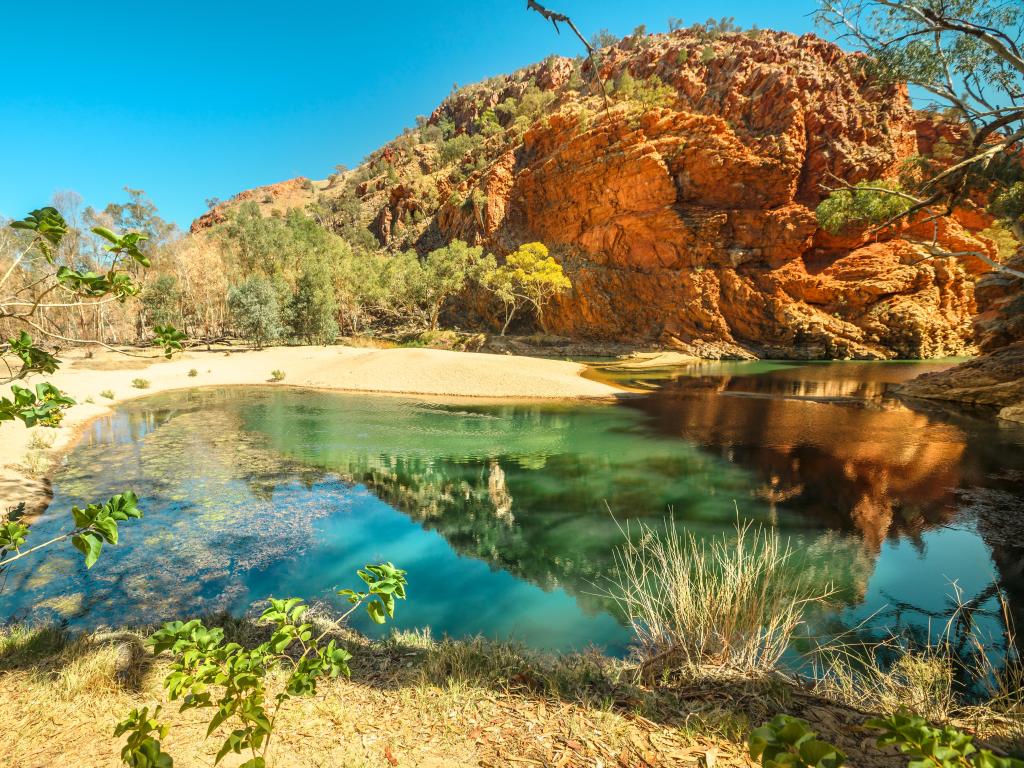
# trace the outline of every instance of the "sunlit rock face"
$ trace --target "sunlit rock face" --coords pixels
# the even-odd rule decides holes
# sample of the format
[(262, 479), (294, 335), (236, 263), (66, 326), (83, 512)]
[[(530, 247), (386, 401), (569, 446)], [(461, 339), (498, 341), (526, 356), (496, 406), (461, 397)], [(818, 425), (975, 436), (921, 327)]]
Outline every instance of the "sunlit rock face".
[[(913, 238), (934, 238), (951, 249), (995, 252), (993, 243), (971, 234), (990, 223), (966, 210), (934, 224), (907, 223), (883, 235), (859, 230), (834, 237), (819, 229), (814, 210), (831, 186), (897, 176), (907, 159), (935, 145), (941, 129), (913, 112), (905, 87), (877, 84), (861, 71), (862, 59), (816, 37), (773, 32), (722, 35), (713, 40), (684, 29), (671, 34), (630, 37), (601, 53), (601, 78), (609, 84), (627, 73), (639, 84), (656, 75), (676, 93), (662, 102), (614, 98), (608, 107), (582, 84), (595, 78), (586, 61), (577, 73), (572, 60), (555, 57), (510, 75), (458, 90), (440, 105), (428, 122), (479, 139), (455, 165), (443, 162), (437, 148), (408, 134), (378, 150), (353, 189), (361, 207), (361, 220), (387, 249), (417, 248), (422, 254), (456, 238), (484, 246), (501, 256), (527, 241), (543, 240), (566, 269), (574, 285), (546, 314), (548, 331), (565, 336), (608, 341), (669, 344), (702, 356), (889, 359), (952, 355), (973, 351), (974, 275), (983, 265), (930, 260)], [(505, 118), (494, 135), (482, 135), (485, 113), (506, 104), (523, 104), (528, 97), (540, 105), (540, 114)], [(310, 197), (329, 204), (346, 186), (317, 183)], [(483, 301), (463, 303), (474, 309), (462, 324), (495, 320)], [(282, 207), (281, 190), (270, 190), (265, 208)], [(196, 224), (199, 230), (225, 211), (220, 208)]]
[[(989, 408), (1006, 421), (1024, 423), (1024, 281), (1004, 272), (992, 272), (978, 281), (977, 290), (980, 311), (974, 322), (983, 355), (947, 371), (923, 376), (903, 386), (900, 391), (906, 396), (969, 403)], [(1024, 250), (1005, 263), (1018, 271), (1024, 271)]]
[[(511, 148), (474, 181), (486, 208), (444, 207), (438, 220), (445, 237), (476, 240), (500, 251), (534, 238), (553, 246), (573, 279), (574, 289), (548, 315), (549, 330), (565, 335), (615, 340), (630, 339), (682, 344), (707, 356), (754, 354), (767, 357), (933, 357), (966, 352), (972, 345), (973, 284), (968, 270), (981, 266), (929, 261), (904, 236), (921, 234), (911, 225), (881, 241), (862, 231), (838, 239), (819, 230), (813, 210), (830, 186), (895, 175), (903, 161), (917, 152), (917, 119), (903, 88), (878, 86), (860, 76), (855, 58), (814, 37), (767, 33), (756, 40), (737, 35), (703, 46), (688, 34), (651, 37), (641, 45), (613, 48), (603, 65), (608, 81), (627, 70), (638, 80), (655, 74), (675, 86), (681, 97), (671, 108), (638, 109), (633, 103), (594, 112), (571, 100), (526, 132), (521, 146)], [(938, 223), (940, 241), (986, 251), (992, 246), (974, 237), (953, 219)], [(467, 105), (456, 105), (453, 113), (466, 118)]]

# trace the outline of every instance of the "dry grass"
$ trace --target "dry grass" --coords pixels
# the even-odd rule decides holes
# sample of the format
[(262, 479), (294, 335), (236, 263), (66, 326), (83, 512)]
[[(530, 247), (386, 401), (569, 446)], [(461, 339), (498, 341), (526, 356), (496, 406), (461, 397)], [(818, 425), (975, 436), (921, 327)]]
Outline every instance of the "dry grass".
[(46, 453), (36, 450), (32, 450), (25, 453), (19, 467), (29, 476), (33, 478), (44, 478), (47, 474), (52, 464), (51, 460)]
[[(748, 722), (712, 718), (698, 701), (692, 708), (632, 685), (618, 686), (610, 661), (595, 657), (561, 657), (536, 655), (512, 645), (481, 640), (433, 642), (427, 635), (404, 634), (378, 644), (348, 634), (342, 636), (355, 655), (352, 680), (326, 681), (315, 697), (293, 701), (281, 712), (269, 765), (293, 768), (337, 766), (493, 766), (532, 765), (645, 767), (655, 765), (697, 766), (712, 752), (719, 766), (750, 766), (740, 742)], [(31, 768), (63, 764), (71, 754), (79, 765), (102, 768), (119, 766), (120, 741), (109, 737), (115, 723), (134, 707), (164, 703), (163, 718), (172, 729), (164, 746), (174, 755), (176, 768), (207, 768), (220, 742), (216, 735), (207, 740), (202, 712), (180, 712), (166, 701), (160, 687), (169, 659), (124, 653), (141, 636), (131, 632), (76, 637), (52, 627), (39, 631), (16, 629), (0, 632), (0, 751), (0, 764)], [(262, 639), (266, 630), (244, 621), (226, 621), (225, 632), (234, 639), (252, 642)], [(282, 680), (272, 678), (269, 687), (273, 696)]]
[(791, 566), (792, 551), (775, 530), (737, 522), (735, 536), (723, 535), (706, 543), (687, 531), (680, 532), (670, 519), (661, 533), (642, 524), (637, 539), (626, 533), (626, 543), (617, 551), (617, 573), (608, 592), (629, 619), (635, 633), (636, 649), (644, 672), (664, 675), (712, 666), (752, 673), (764, 673), (776, 670), (810, 604), (826, 600), (833, 590), (813, 584), (806, 574)]
[(819, 696), (867, 711), (889, 713), (906, 708), (936, 723), (950, 723), (1005, 745), (1024, 746), (1024, 666), (1020, 657), (1009, 608), (1002, 593), (998, 593), (1002, 623), (1006, 630), (995, 648), (991, 639), (982, 637), (958, 588), (954, 583), (952, 596), (957, 606), (939, 638), (916, 648), (896, 636), (875, 644), (832, 642), (818, 650), (815, 693)]

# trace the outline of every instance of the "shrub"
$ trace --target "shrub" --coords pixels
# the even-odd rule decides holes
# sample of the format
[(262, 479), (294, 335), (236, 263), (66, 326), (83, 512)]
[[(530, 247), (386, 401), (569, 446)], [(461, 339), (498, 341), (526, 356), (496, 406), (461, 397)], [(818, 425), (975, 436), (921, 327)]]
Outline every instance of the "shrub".
[(571, 288), (571, 282), (565, 274), (561, 265), (550, 256), (547, 247), (540, 242), (525, 244), (507, 257), (505, 264), (487, 269), (482, 275), (481, 284), (495, 295), (505, 306), (505, 319), (501, 332), (503, 336), (518, 312), (528, 305), (533, 306), (539, 324), (544, 328), (544, 310), (555, 296)]
[(276, 369), (271, 372), (271, 376), (270, 381), (275, 382), (279, 382), (285, 379), (286, 374), (283, 370)]
[[(381, 625), (394, 616), (396, 599), (405, 599), (406, 573), (387, 562), (359, 569), (358, 576), (365, 582), (366, 591), (338, 590), (353, 605), (346, 614), (317, 634), (315, 624), (307, 620), (308, 607), (300, 598), (272, 599), (259, 619), (274, 629), (269, 640), (251, 649), (236, 642), (226, 642), (223, 628), (208, 628), (197, 620), (167, 623), (149, 639), (155, 654), (170, 650), (175, 659), (163, 684), (171, 701), (181, 700), (181, 711), (213, 709), (207, 732), (210, 736), (221, 724), (231, 721), (240, 726), (231, 731), (213, 761), (217, 765), (228, 753), (252, 755), (243, 765), (248, 768), (265, 768), (268, 749), (278, 712), (291, 698), (315, 696), (319, 679), (350, 675), (348, 663), (353, 656), (333, 639), (325, 643), (326, 636), (362, 604), (373, 621)], [(116, 727), (115, 736), (128, 735), (128, 742), (122, 754), (128, 762), (138, 754), (146, 759), (133, 764), (155, 768), (172, 765), (171, 757), (162, 751), (159, 739), (166, 738), (167, 728), (157, 721), (159, 707), (150, 719), (146, 710), (134, 711)], [(266, 677), (279, 669), (287, 672), (283, 691), (274, 696), (272, 707), (267, 702)]]
[(140, 377), (132, 379), (131, 386), (137, 389), (148, 389), (150, 386), (150, 381), (146, 379)]
[[(25, 470), (27, 474), (33, 477), (43, 477), (50, 466), (50, 461), (44, 452), (37, 450), (30, 450), (25, 453), (21, 466)], [(0, 545), (2, 545), (3, 538), (0, 532)]]
[(183, 296), (175, 276), (166, 274), (157, 276), (155, 280), (144, 287), (142, 294), (142, 302), (150, 323), (158, 325), (166, 325), (176, 323), (180, 325), (182, 321), (181, 304)]
[(483, 270), (494, 266), (494, 257), (484, 257), (482, 247), (470, 247), (464, 241), (457, 240), (444, 247), (431, 252), (422, 263), (424, 283), (424, 301), (429, 329), (437, 330), (440, 314), (446, 302), (464, 290), (471, 279), (479, 279)]
[(993, 225), (979, 232), (979, 234), (992, 240), (997, 247), (998, 257), (1000, 261), (1005, 261), (1015, 255), (1020, 248), (1022, 244), (1017, 238), (1009, 227), (998, 224)]
[(47, 450), (53, 446), (54, 438), (52, 435), (48, 437), (42, 433), (34, 432), (30, 439), (27, 447), (32, 450)]
[(322, 260), (310, 260), (309, 265), (298, 280), (296, 291), (289, 305), (289, 312), (292, 332), (307, 343), (332, 343), (336, 338), (339, 331), (337, 320), (338, 305), (329, 268)]
[(472, 151), (476, 145), (472, 137), (466, 134), (459, 134), (444, 142), (440, 150), (440, 157), (444, 165), (450, 165), (459, 161), (468, 153)]
[(845, 755), (835, 747), (819, 738), (806, 721), (785, 715), (778, 715), (773, 720), (754, 730), (749, 737), (748, 743), (750, 756), (755, 760), (760, 759), (763, 768), (837, 768), (845, 763)]
[(923, 718), (901, 711), (887, 718), (875, 718), (867, 721), (866, 725), (882, 732), (877, 742), (880, 747), (897, 746), (901, 753), (912, 759), (909, 765), (913, 768), (921, 767), (950, 768), (1024, 768), (1024, 761), (996, 756), (989, 750), (975, 748), (972, 736), (952, 726), (934, 727)]
[(189, 370), (187, 375), (190, 377), (197, 377), (198, 375), (198, 371), (194, 368), (193, 368)]
[(255, 345), (256, 349), (261, 349), (265, 343), (279, 339), (285, 332), (280, 309), (278, 287), (268, 278), (261, 276), (254, 276), (231, 288), (228, 293), (228, 306), (241, 334)]
[(599, 49), (614, 46), (619, 42), (619, 38), (607, 29), (601, 29), (591, 37), (590, 41), (592, 48)]
[[(935, 727), (922, 718), (901, 710), (890, 717), (868, 719), (864, 725), (881, 733), (877, 740), (878, 747), (896, 747), (909, 759), (908, 768), (1024, 768), (1024, 761), (996, 755), (989, 750), (975, 747), (972, 736), (952, 726)], [(748, 742), (750, 756), (766, 768), (837, 768), (845, 763), (846, 756), (833, 745), (820, 739), (806, 721), (786, 715), (778, 715), (751, 733)]]
[(858, 183), (852, 190), (835, 190), (817, 206), (816, 213), (820, 227), (833, 234), (840, 234), (852, 228), (882, 224), (906, 211), (911, 203), (906, 198), (891, 192), (899, 192), (899, 186), (889, 181), (867, 181)]
[(632, 626), (639, 656), (647, 669), (657, 665), (665, 671), (687, 671), (705, 665), (724, 666), (753, 673), (771, 671), (787, 649), (808, 605), (826, 599), (832, 589), (813, 585), (810, 577), (791, 564), (792, 549), (781, 542), (778, 531), (737, 523), (735, 536), (722, 535), (704, 543), (691, 533), (679, 531), (670, 519), (662, 533), (642, 524), (636, 538), (629, 537), (616, 554), (617, 570), (609, 594), (625, 612)]
[(115, 397), (115, 393), (111, 390), (107, 389), (100, 392), (100, 396), (104, 398), (113, 400)]

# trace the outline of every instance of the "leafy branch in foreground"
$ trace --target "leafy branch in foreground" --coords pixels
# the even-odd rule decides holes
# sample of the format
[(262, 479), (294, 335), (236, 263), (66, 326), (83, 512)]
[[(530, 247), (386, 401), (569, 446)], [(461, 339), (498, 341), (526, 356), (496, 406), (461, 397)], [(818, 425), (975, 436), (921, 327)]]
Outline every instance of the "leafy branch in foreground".
[[(230, 753), (252, 755), (240, 768), (265, 768), (268, 746), (280, 708), (291, 698), (314, 696), (319, 679), (350, 675), (351, 654), (333, 639), (324, 644), (325, 636), (362, 604), (373, 621), (381, 624), (394, 615), (395, 599), (405, 599), (406, 572), (389, 563), (366, 566), (357, 573), (366, 585), (365, 590), (341, 590), (337, 593), (347, 598), (353, 607), (314, 637), (315, 625), (305, 620), (309, 608), (300, 598), (270, 599), (270, 606), (260, 615), (260, 622), (274, 627), (270, 639), (250, 650), (235, 642), (226, 642), (223, 628), (208, 628), (198, 620), (169, 622), (149, 639), (155, 654), (169, 650), (176, 658), (164, 683), (171, 701), (182, 700), (180, 710), (215, 709), (207, 729), (207, 737), (232, 718), (238, 724), (224, 740), (215, 758), (215, 765)], [(136, 710), (117, 726), (115, 736), (128, 735), (128, 744), (122, 752), (123, 761), (134, 768), (172, 766), (171, 757), (162, 751), (157, 737), (164, 738), (168, 730), (155, 720), (158, 707), (152, 719)], [(266, 684), (268, 674), (282, 667), (288, 671), (282, 691), (273, 696), (273, 704), (268, 707)]]
[[(40, 323), (40, 315), (51, 309), (87, 309), (110, 301), (123, 302), (141, 292), (141, 285), (128, 269), (132, 266), (146, 268), (151, 267), (151, 259), (141, 249), (150, 236), (140, 232), (117, 233), (98, 225), (90, 230), (102, 241), (107, 261), (104, 271), (100, 272), (79, 268), (76, 264), (57, 264), (60, 247), (70, 228), (58, 210), (49, 206), (31, 211), (25, 218), (9, 223), (10, 228), (27, 236), (20, 251), (0, 277), (0, 318), (25, 326), (44, 336), (63, 342), (82, 342), (87, 340), (70, 339), (50, 331)], [(15, 371), (8, 362), (8, 376), (0, 381), (11, 381), (25, 377), (31, 373), (54, 373), (59, 365), (57, 358), (37, 345), (26, 331), (22, 330), (19, 337), (7, 340), (6, 350), (0, 350), (0, 358), (15, 357), (21, 360), (21, 368)], [(182, 348), (183, 334), (173, 327), (167, 325), (154, 328), (156, 342), (168, 357)], [(6, 287), (18, 275), (26, 279), (20, 287)], [(55, 292), (65, 298), (56, 300), (47, 298)]]
[(0, 397), (0, 422), (19, 419), (29, 428), (36, 426), (57, 427), (62, 420), (64, 410), (75, 403), (74, 399), (64, 394), (52, 384), (43, 382), (36, 385), (34, 390), (12, 384), (13, 399)]
[(162, 707), (156, 706), (151, 717), (148, 708), (132, 710), (128, 717), (116, 725), (114, 733), (115, 738), (129, 733), (127, 742), (121, 752), (122, 761), (130, 768), (173, 768), (173, 759), (161, 750), (160, 739), (166, 738), (169, 728), (158, 721)]
[[(8, 224), (18, 235), (20, 250), (0, 276), (0, 319), (31, 328), (43, 335), (63, 341), (76, 341), (48, 331), (40, 323), (40, 315), (53, 308), (82, 309), (107, 301), (123, 301), (140, 292), (140, 286), (129, 271), (129, 267), (149, 268), (151, 260), (141, 249), (150, 236), (139, 232), (118, 233), (100, 225), (90, 230), (103, 241), (108, 263), (103, 275), (58, 263), (62, 244), (71, 229), (57, 208), (49, 206), (31, 211), (25, 218)], [(25, 505), (19, 505), (13, 515), (0, 516), (0, 571), (28, 555), (67, 539), (84, 555), (86, 568), (94, 566), (105, 543), (116, 544), (119, 536), (118, 523), (143, 516), (133, 492), (114, 495), (105, 503), (72, 508), (73, 530), (26, 549), (31, 527), (23, 520)], [(0, 422), (20, 420), (27, 427), (59, 427), (66, 409), (76, 402), (50, 382), (38, 382), (33, 389), (13, 383), (35, 374), (54, 374), (60, 366), (58, 357), (39, 346), (24, 328), (0, 347), (0, 358), (7, 367), (7, 376), (0, 377), (0, 383), (11, 383), (11, 397), (0, 397)], [(167, 357), (181, 349), (184, 335), (169, 325), (155, 328), (156, 339)], [(64, 301), (44, 300), (52, 293), (64, 293)]]
[(924, 718), (901, 711), (889, 717), (871, 719), (866, 722), (866, 726), (882, 731), (882, 735), (878, 738), (878, 746), (897, 746), (904, 755), (912, 758), (908, 764), (909, 768), (1024, 768), (1024, 761), (995, 755), (989, 750), (975, 748), (972, 736), (948, 725), (941, 728), (930, 725)]
[(0, 524), (0, 571), (16, 561), (55, 543), (70, 539), (75, 547), (84, 555), (86, 568), (91, 568), (100, 556), (104, 542), (114, 545), (118, 544), (119, 534), (118, 523), (140, 518), (144, 515), (137, 505), (137, 497), (131, 491), (111, 497), (105, 504), (90, 504), (83, 509), (76, 506), (72, 508), (72, 516), (75, 525), (74, 529), (28, 549), (22, 549), (30, 533), (30, 527), (15, 517)]
[(781, 714), (752, 732), (748, 741), (750, 757), (756, 760), (760, 759), (763, 768), (837, 768), (845, 763), (845, 755), (834, 746), (818, 738), (806, 721), (786, 715)]
[[(868, 55), (863, 60), (865, 75), (880, 83), (908, 83), (927, 95), (932, 109), (943, 111), (952, 127), (963, 136), (942, 163), (927, 169), (900, 190), (872, 182), (870, 190), (842, 182), (827, 191), (833, 196), (853, 192), (863, 199), (872, 195), (901, 201), (884, 220), (871, 222), (877, 232), (904, 220), (932, 222), (970, 199), (987, 200), (986, 209), (1024, 241), (1024, 170), (1019, 159), (1024, 140), (1024, 54), (1019, 43), (1024, 35), (1024, 6), (999, 0), (959, 0), (950, 3), (933, 0), (818, 0), (817, 22), (843, 42)], [(981, 258), (995, 270), (1024, 278), (1024, 273), (1010, 269), (976, 251), (949, 252), (933, 240), (921, 243), (930, 258)]]
[[(909, 758), (908, 768), (1024, 768), (1024, 761), (996, 755), (989, 750), (975, 748), (972, 736), (952, 726), (937, 727), (929, 724), (924, 718), (901, 711), (889, 717), (868, 719), (865, 723), (866, 727), (883, 732), (876, 742), (879, 747), (898, 747), (901, 753)], [(844, 764), (846, 756), (834, 746), (820, 739), (805, 720), (780, 714), (751, 733), (748, 740), (749, 755), (765, 768), (838, 768)]]

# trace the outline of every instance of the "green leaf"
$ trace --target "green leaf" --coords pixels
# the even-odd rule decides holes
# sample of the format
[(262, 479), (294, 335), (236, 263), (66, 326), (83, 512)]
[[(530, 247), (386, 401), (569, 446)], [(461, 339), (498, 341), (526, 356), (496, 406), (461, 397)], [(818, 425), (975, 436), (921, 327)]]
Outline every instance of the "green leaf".
[(87, 568), (91, 568), (97, 560), (101, 552), (103, 542), (101, 538), (95, 534), (87, 532), (75, 536), (71, 539), (73, 544), (85, 557), (85, 564)]
[(834, 746), (821, 740), (812, 738), (801, 744), (798, 751), (800, 756), (807, 764), (816, 768), (837, 768), (845, 762), (845, 755)]
[(101, 226), (96, 226), (91, 229), (92, 232), (114, 244), (118, 244), (119, 240), (116, 234), (109, 229)]
[(384, 624), (386, 621), (383, 605), (374, 599), (366, 604), (366, 609), (368, 614), (373, 621), (378, 624)]

